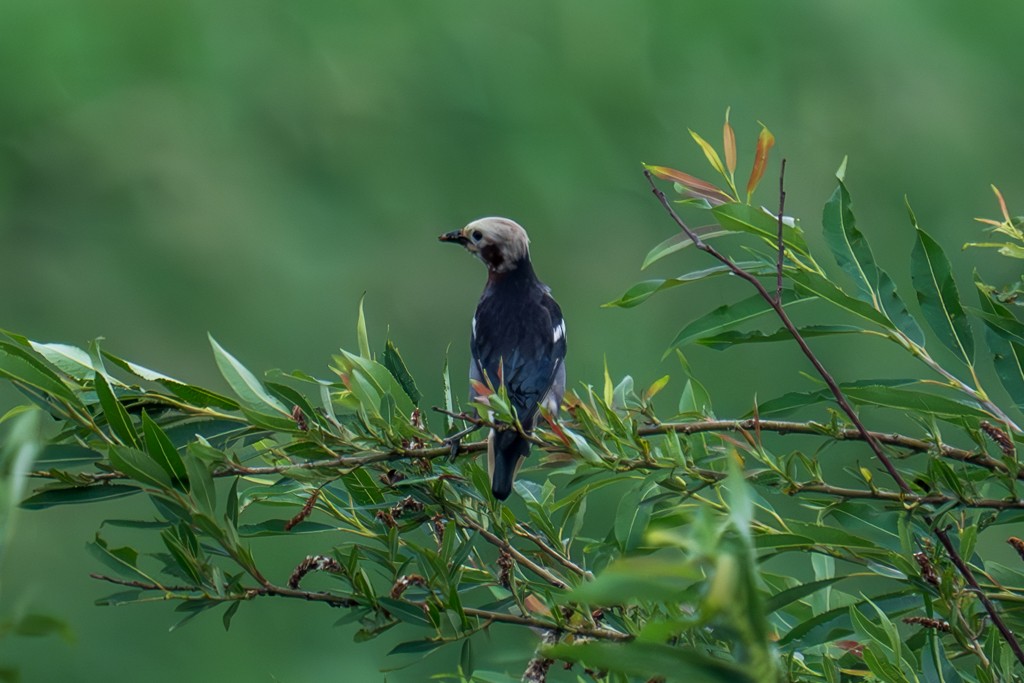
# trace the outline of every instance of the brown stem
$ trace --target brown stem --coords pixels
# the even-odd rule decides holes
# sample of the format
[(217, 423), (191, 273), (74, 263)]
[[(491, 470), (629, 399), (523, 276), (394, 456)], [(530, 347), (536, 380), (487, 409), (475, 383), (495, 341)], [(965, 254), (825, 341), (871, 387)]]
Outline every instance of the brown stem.
[[(492, 622), (518, 625), (542, 629), (558, 629), (581, 636), (618, 641), (632, 640), (633, 636), (611, 629), (569, 624), (559, 625), (552, 622), (531, 617), (491, 611), (466, 606), (463, 611), (466, 615)], [(207, 596), (211, 599), (227, 602), (248, 599), (259, 596), (275, 596), (321, 602), (334, 606), (354, 607), (362, 603), (352, 599), (320, 592), (313, 592), (270, 585), (266, 586), (243, 588), (241, 594), (230, 594), (221, 598)], [(203, 592), (200, 588), (192, 586), (182, 586), (170, 587), (96, 574), (90, 574), (92, 578), (119, 585), (128, 586), (150, 591)], [(409, 601), (409, 604), (424, 608), (426, 603)]]
[(567, 583), (514, 548), (511, 544), (497, 536), (469, 517), (465, 516), (460, 518), (459, 523), (476, 531), (486, 540), (493, 545), (507, 552), (521, 565), (529, 569), (535, 574), (557, 588), (566, 589), (570, 588)]

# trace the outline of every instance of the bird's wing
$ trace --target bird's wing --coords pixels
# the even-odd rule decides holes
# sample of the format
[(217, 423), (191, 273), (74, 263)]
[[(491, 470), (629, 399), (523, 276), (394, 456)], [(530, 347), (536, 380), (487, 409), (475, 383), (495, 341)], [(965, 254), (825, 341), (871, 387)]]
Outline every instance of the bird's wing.
[(479, 381), (488, 380), (495, 388), (503, 381), (522, 424), (528, 428), (535, 423), (539, 403), (555, 388), (560, 399), (565, 386), (553, 387), (558, 377), (564, 375), (564, 371), (560, 372), (566, 352), (565, 325), (558, 304), (544, 291), (541, 296), (534, 298), (513, 310), (504, 309), (502, 302), (491, 299), (483, 299), (474, 319), (474, 332), (471, 345), (474, 366), (470, 376)]

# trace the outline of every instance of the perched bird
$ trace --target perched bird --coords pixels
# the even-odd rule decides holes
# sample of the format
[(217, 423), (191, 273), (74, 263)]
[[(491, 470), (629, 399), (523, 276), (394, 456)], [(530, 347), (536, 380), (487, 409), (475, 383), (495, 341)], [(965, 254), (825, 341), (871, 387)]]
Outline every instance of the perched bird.
[[(487, 265), (488, 279), (472, 322), (470, 379), (472, 400), (481, 401), (480, 389), (489, 385), (496, 390), (503, 383), (524, 432), (530, 433), (539, 421), (541, 405), (556, 416), (565, 390), (564, 358), (566, 351), (565, 325), (559, 306), (551, 296), (549, 288), (536, 278), (530, 258), (526, 231), (513, 220), (489, 216), (472, 222), (461, 229), (438, 236), (441, 241), (462, 245)], [(509, 496), (516, 473), (530, 449), (530, 442), (514, 429), (492, 430), (488, 436), (488, 468), (492, 492), (497, 499), (504, 500)]]

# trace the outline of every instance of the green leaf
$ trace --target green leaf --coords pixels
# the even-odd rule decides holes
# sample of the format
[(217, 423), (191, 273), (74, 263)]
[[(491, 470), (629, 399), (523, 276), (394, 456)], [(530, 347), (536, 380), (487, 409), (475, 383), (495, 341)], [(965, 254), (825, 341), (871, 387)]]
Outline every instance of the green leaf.
[(624, 605), (642, 601), (674, 602), (682, 599), (684, 593), (696, 582), (705, 578), (704, 573), (694, 562), (666, 559), (655, 556), (639, 556), (635, 557), (621, 557), (615, 560), (592, 581), (582, 583), (566, 594), (559, 597), (559, 601), (609, 605)]
[[(712, 212), (723, 229), (735, 232), (743, 232), (757, 236), (773, 245), (777, 245), (778, 235), (778, 221), (776, 217), (761, 209), (747, 204), (727, 203), (713, 208)], [(785, 246), (797, 253), (804, 256), (810, 255), (803, 233), (800, 228), (783, 225), (783, 241)]]
[(388, 655), (407, 654), (418, 654), (422, 655), (433, 651), (450, 642), (445, 640), (423, 639), (424, 640), (407, 641), (394, 646), (388, 653)]
[(273, 519), (254, 524), (244, 524), (238, 526), (239, 535), (243, 537), (268, 537), (284, 535), (293, 536), (297, 535), (339, 531), (337, 526), (304, 520), (286, 531), (285, 526), (291, 520)]
[(285, 416), (290, 420), (290, 412), (274, 397), (268, 392), (251, 372), (215, 341), (211, 334), (209, 338), (213, 349), (216, 363), (222, 375), (243, 403), (257, 412), (263, 412), (265, 408), (269, 408), (274, 412)]
[(175, 396), (197, 407), (212, 407), (230, 410), (238, 410), (238, 403), (232, 399), (202, 387), (191, 385), (123, 359), (104, 350), (103, 356), (127, 372), (141, 379), (158, 383), (166, 388)]
[(84, 409), (79, 399), (62, 379), (37, 359), (22, 349), (7, 343), (0, 342), (0, 376), (25, 384), (79, 408)]
[(904, 410), (913, 413), (927, 413), (946, 418), (972, 417), (977, 418), (990, 417), (987, 413), (974, 405), (934, 394), (906, 389), (899, 389), (888, 386), (857, 386), (844, 389), (847, 398), (856, 403), (868, 404)]
[(94, 385), (102, 408), (113, 436), (119, 439), (121, 443), (127, 446), (138, 447), (140, 442), (131, 419), (123, 405), (116, 398), (103, 376), (97, 373), (94, 377)]
[(31, 637), (42, 637), (52, 635), (57, 635), (67, 642), (74, 642), (74, 635), (69, 625), (65, 622), (52, 616), (37, 614), (26, 614), (12, 623), (7, 623), (0, 625), (0, 632), (9, 630), (20, 636)]
[[(718, 275), (727, 274), (731, 272), (729, 267), (722, 265), (688, 273), (674, 278), (647, 280), (634, 285), (622, 295), (619, 299), (603, 304), (602, 307), (614, 307), (629, 308), (639, 305), (656, 293), (665, 290), (684, 284), (701, 280)], [(743, 262), (736, 265), (755, 274), (766, 274), (770, 269), (773, 273), (775, 268), (761, 262)]]
[[(773, 311), (770, 305), (759, 295), (754, 295), (735, 303), (723, 305), (692, 321), (681, 330), (671, 344), (670, 349), (683, 346), (695, 340), (715, 335), (734, 328), (741, 324)], [(797, 298), (792, 290), (784, 289), (783, 294), (783, 305), (786, 306), (810, 300), (809, 299)]]
[(849, 193), (840, 175), (837, 188), (825, 206), (823, 213), (823, 230), (825, 238), (839, 266), (853, 279), (858, 291), (857, 297), (885, 314), (898, 328), (919, 345), (924, 345), (924, 333), (897, 293), (895, 284), (886, 272), (877, 266), (869, 244), (856, 225)]
[[(1010, 311), (1000, 303), (993, 300), (975, 274), (975, 278), (982, 310), (987, 314), (984, 319), (986, 326), (986, 342), (993, 355), (993, 363), (999, 380), (1019, 410), (1024, 410), (1024, 343), (1019, 343), (1006, 335), (1006, 328), (1011, 321), (1019, 324)], [(1005, 321), (1000, 325), (991, 319)]]
[(414, 379), (409, 371), (396, 346), (395, 346), (389, 338), (386, 343), (383, 361), (384, 366), (390, 371), (393, 376), (399, 383), (406, 395), (410, 398), (414, 405), (418, 405), (422, 395), (417, 386)]
[(554, 659), (583, 663), (589, 668), (646, 677), (670, 676), (672, 680), (685, 680), (689, 683), (756, 683), (757, 679), (738, 666), (692, 649), (647, 642), (634, 641), (626, 643), (590, 642), (579, 644), (558, 644), (542, 648), (543, 652)]
[(95, 463), (98, 459), (102, 458), (102, 454), (93, 449), (75, 444), (50, 444), (45, 446), (37, 461), (39, 466), (49, 467), (53, 466), (70, 467)]
[(187, 486), (187, 475), (185, 465), (173, 444), (161, 428), (143, 410), (141, 420), (143, 428), (143, 433), (146, 450), (149, 454), (167, 473), (175, 485), (184, 490)]
[(876, 276), (874, 258), (868, 243), (856, 225), (849, 193), (841, 178), (836, 189), (824, 207), (822, 223), (825, 240), (839, 266), (853, 279), (858, 291), (858, 298), (877, 307), (875, 291)]
[(711, 144), (706, 141), (697, 133), (691, 129), (689, 133), (694, 140), (701, 148), (709, 162), (715, 170), (728, 180), (729, 176), (718, 154)]
[(919, 226), (913, 211), (908, 202), (907, 207), (916, 235), (916, 239), (911, 258), (911, 268), (912, 280), (918, 296), (918, 301), (929, 325), (943, 344), (960, 357), (969, 365), (973, 365), (974, 345), (970, 324), (960, 300), (949, 262), (939, 244)]
[(237, 601), (230, 603), (222, 616), (222, 621), (225, 631), (229, 631), (232, 619), (239, 608), (241, 604), (241, 601)]
[(367, 332), (366, 323), (364, 312), (364, 307), (365, 293), (360, 298), (357, 323), (357, 334), (358, 340), (359, 354), (363, 359), (372, 360)]
[[(651, 249), (644, 260), (640, 270), (645, 270), (648, 266), (669, 255), (693, 245), (692, 240), (683, 232), (678, 232)], [(706, 241), (729, 234), (730, 230), (716, 230), (708, 229), (714, 226), (703, 226), (692, 230), (703, 240)]]
[(137, 493), (142, 489), (132, 486), (117, 484), (106, 484), (79, 487), (47, 489), (34, 494), (21, 502), (21, 508), (38, 510), (61, 505), (90, 503), (124, 497)]
[[(780, 328), (774, 332), (766, 333), (757, 330), (751, 331), (741, 331), (731, 330), (708, 337), (697, 339), (695, 343), (718, 350), (722, 350), (738, 345), (754, 343), (764, 343), (784, 341), (793, 341), (793, 336), (787, 328)], [(847, 325), (810, 325), (797, 328), (803, 338), (809, 338), (847, 334), (864, 334), (864, 330), (858, 327)]]
[(150, 485), (165, 490), (172, 487), (171, 480), (166, 471), (151, 457), (145, 452), (135, 448), (123, 446), (111, 446), (108, 451), (108, 457), (111, 464), (119, 471), (131, 478), (141, 483)]
[(68, 375), (79, 380), (91, 380), (94, 374), (99, 373), (104, 375), (110, 383), (121, 384), (102, 371), (102, 367), (96, 367), (88, 352), (80, 348), (70, 345), (55, 343), (41, 343), (33, 341), (29, 341), (31, 348), (41, 355), (48, 361)]
[(132, 579), (141, 580), (147, 583), (158, 583), (143, 571), (139, 569), (137, 565), (139, 554), (134, 548), (129, 547), (111, 548), (103, 538), (97, 533), (93, 541), (87, 544), (88, 550), (105, 565), (118, 574)]
[(791, 271), (788, 275), (789, 279), (796, 285), (796, 291), (801, 294), (817, 297), (833, 304), (864, 319), (874, 323), (887, 330), (893, 330), (897, 329), (894, 323), (883, 313), (877, 310), (867, 303), (848, 295), (824, 276), (810, 271)]
[[(786, 652), (791, 644), (796, 644), (802, 650), (837, 639), (849, 634), (853, 631), (849, 607), (844, 605), (817, 615), (797, 625), (784, 635), (776, 644)], [(871, 598), (873, 604), (894, 616), (920, 606), (920, 595), (908, 589)], [(863, 611), (869, 609), (867, 597), (854, 603)]]
[(188, 457), (184, 464), (187, 469), (187, 478), (189, 485), (191, 498), (195, 501), (199, 511), (212, 518), (216, 518), (216, 489), (208, 464), (198, 457)]
[(842, 576), (802, 583), (773, 595), (766, 600), (764, 606), (765, 614), (770, 614), (804, 598), (820, 590), (827, 588), (833, 584), (848, 577)]
[(623, 551), (628, 553), (636, 549), (640, 544), (652, 513), (652, 505), (643, 501), (646, 491), (646, 487), (634, 486), (629, 489), (619, 502), (613, 528), (615, 537)]

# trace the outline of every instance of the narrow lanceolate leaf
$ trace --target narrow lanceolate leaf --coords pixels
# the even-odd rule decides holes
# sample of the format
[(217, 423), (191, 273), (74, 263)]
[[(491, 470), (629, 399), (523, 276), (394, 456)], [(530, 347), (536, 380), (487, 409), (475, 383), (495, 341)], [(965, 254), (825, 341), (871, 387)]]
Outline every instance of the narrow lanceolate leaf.
[(120, 440), (123, 445), (136, 447), (139, 445), (139, 438), (132, 423), (131, 419), (123, 405), (118, 401), (103, 376), (98, 373), (94, 375), (94, 386), (104, 413), (113, 436)]
[(835, 191), (824, 206), (822, 222), (824, 237), (838, 265), (853, 279), (857, 292), (856, 297), (877, 307), (879, 306), (875, 290), (876, 276), (874, 258), (869, 245), (855, 223), (850, 194), (841, 178)]
[(691, 136), (701, 148), (709, 162), (718, 173), (727, 178), (728, 175), (718, 154), (711, 144), (702, 138), (699, 134), (692, 130), (689, 130)]
[(644, 164), (645, 168), (653, 175), (658, 178), (676, 183), (683, 188), (685, 194), (706, 199), (713, 205), (723, 204), (732, 200), (730, 196), (722, 190), (708, 182), (672, 168)]
[[(765, 333), (757, 330), (751, 331), (743, 331), (731, 330), (707, 337), (697, 339), (695, 343), (718, 350), (723, 350), (737, 345), (755, 343), (763, 343), (793, 340), (793, 336), (787, 328), (781, 328), (773, 332)], [(845, 325), (810, 325), (798, 328), (801, 336), (805, 338), (849, 334), (866, 334), (860, 327)]]
[(231, 410), (238, 410), (238, 403), (234, 400), (205, 388), (188, 384), (158, 372), (120, 358), (104, 350), (102, 356), (124, 370), (141, 379), (158, 383), (166, 388), (177, 397), (195, 406), (202, 407), (213, 407)]
[(943, 344), (960, 357), (969, 365), (973, 364), (974, 346), (971, 327), (961, 302), (948, 260), (938, 243), (919, 226), (913, 212), (908, 203), (908, 209), (916, 234), (916, 240), (912, 253), (911, 269), (912, 279), (925, 319)]
[[(986, 325), (986, 342), (993, 355), (993, 363), (1001, 383), (1018, 409), (1024, 410), (1024, 343), (1015, 340), (1015, 335), (1008, 335), (1005, 328), (1011, 324), (1020, 324), (1005, 306), (991, 298), (984, 285), (975, 276), (982, 311), (986, 314), (983, 319)], [(1004, 325), (997, 324), (1000, 320)]]
[(228, 383), (244, 404), (259, 412), (265, 412), (268, 407), (274, 412), (282, 414), (290, 419), (290, 413), (281, 402), (270, 394), (250, 371), (222, 347), (212, 336), (209, 337), (215, 356), (215, 360), (220, 371)]
[[(771, 215), (761, 208), (743, 204), (733, 203), (716, 207), (711, 211), (724, 230), (749, 233), (768, 241), (773, 246), (777, 244), (778, 226), (777, 217)], [(783, 225), (783, 242), (786, 247), (801, 255), (808, 256), (809, 251), (801, 228)]]
[(856, 225), (850, 195), (839, 173), (839, 185), (823, 209), (823, 234), (838, 264), (853, 280), (857, 290), (856, 297), (868, 303), (891, 319), (894, 325), (920, 346), (924, 344), (924, 333), (897, 293), (895, 284), (887, 273), (876, 265), (870, 246)]
[(365, 293), (360, 299), (357, 324), (357, 333), (360, 356), (366, 359), (371, 359), (369, 343), (364, 312), (364, 305)]
[(736, 141), (734, 131), (729, 121), (729, 109), (727, 108), (723, 130), (723, 146), (726, 159), (726, 166), (731, 177), (735, 173), (736, 165)]
[[(682, 346), (695, 340), (714, 335), (733, 329), (740, 325), (772, 310), (769, 304), (759, 295), (754, 295), (734, 304), (728, 304), (717, 308), (695, 320), (682, 329), (670, 345), (670, 349)], [(786, 289), (783, 293), (783, 305), (787, 306), (812, 299), (798, 299), (792, 290)]]
[(110, 384), (121, 384), (102, 371), (102, 367), (97, 367), (94, 363), (88, 352), (78, 347), (56, 343), (44, 343), (29, 341), (31, 347), (48, 361), (68, 375), (80, 380), (91, 379), (96, 372), (102, 372)]
[(142, 490), (136, 487), (118, 484), (98, 485), (56, 489), (48, 489), (35, 494), (22, 501), (20, 507), (27, 509), (43, 509), (61, 505), (90, 503), (122, 497), (137, 493)]
[(386, 343), (385, 351), (383, 361), (384, 365), (399, 383), (406, 394), (412, 400), (413, 404), (418, 405), (422, 395), (418, 388), (414, 379), (408, 369), (397, 348), (389, 339)]
[[(680, 285), (701, 280), (718, 275), (727, 274), (732, 271), (726, 266), (715, 266), (682, 275), (675, 278), (649, 280), (638, 283), (625, 292), (619, 299), (603, 304), (603, 307), (615, 307), (630, 308), (636, 306), (645, 301), (655, 293)], [(757, 274), (767, 274), (767, 270), (774, 268), (760, 262), (743, 262), (736, 265), (744, 269)]]
[(149, 416), (144, 410), (141, 417), (144, 441), (147, 453), (158, 463), (171, 478), (171, 482), (183, 489), (187, 481), (187, 474), (185, 466), (175, 447), (165, 432)]
[(27, 385), (53, 397), (62, 400), (67, 403), (84, 409), (79, 399), (58, 374), (42, 361), (27, 351), (12, 344), (0, 342), (0, 376), (19, 383)]
[[(652, 248), (645, 258), (641, 267), (641, 271), (664, 257), (688, 247), (694, 243), (684, 232), (679, 232)], [(727, 234), (731, 231), (720, 230), (717, 225), (714, 226), (703, 226), (692, 229), (702, 240), (707, 241)]]
[(885, 329), (892, 330), (896, 329), (894, 324), (886, 315), (867, 303), (849, 295), (823, 276), (811, 271), (796, 271), (789, 273), (789, 278), (796, 285), (795, 290), (803, 295), (814, 296), (829, 302)]
[(755, 158), (751, 173), (747, 186), (747, 202), (749, 203), (751, 196), (762, 178), (766, 168), (769, 152), (773, 146), (775, 141), (773, 134), (763, 125), (759, 135), (755, 154)]

